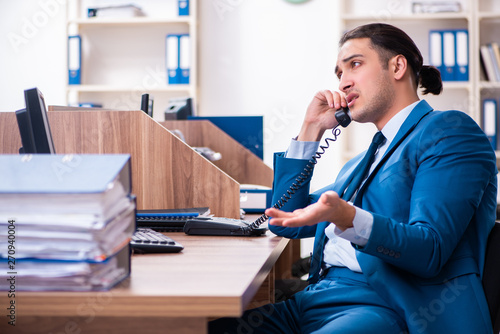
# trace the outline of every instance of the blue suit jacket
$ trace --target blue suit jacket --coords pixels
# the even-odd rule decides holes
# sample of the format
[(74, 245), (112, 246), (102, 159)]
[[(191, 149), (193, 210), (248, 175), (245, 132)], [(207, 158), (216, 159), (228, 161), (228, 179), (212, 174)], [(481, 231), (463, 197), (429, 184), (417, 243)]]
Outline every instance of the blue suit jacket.
[[(361, 268), (369, 283), (406, 321), (411, 333), (491, 333), (492, 329), (481, 281), (487, 238), (496, 218), (497, 171), (495, 154), (483, 132), (471, 118), (461, 111), (433, 111), (426, 101), (421, 101), (412, 111), (396, 135), (380, 162), (359, 191), (355, 204), (374, 215), (373, 231), (365, 247), (357, 247), (356, 255)], [(326, 227), (330, 223), (324, 222), (316, 225), (297, 228), (269, 227), (274, 233), (290, 238), (316, 237), (309, 280), (312, 284), (318, 280), (322, 261)], [(333, 190), (342, 194), (354, 169), (362, 158), (362, 153), (343, 167), (334, 183), (310, 195), (308, 180), (284, 206), (284, 210), (290, 211), (316, 201), (325, 190)], [(277, 201), (307, 164), (305, 160), (287, 159), (278, 153), (274, 160), (273, 203)]]

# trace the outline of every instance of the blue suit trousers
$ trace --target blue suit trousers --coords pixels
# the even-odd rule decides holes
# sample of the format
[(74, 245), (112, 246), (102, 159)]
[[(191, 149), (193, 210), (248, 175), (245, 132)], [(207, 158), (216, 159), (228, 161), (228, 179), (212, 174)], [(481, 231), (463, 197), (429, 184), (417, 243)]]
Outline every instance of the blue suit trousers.
[(365, 333), (384, 334), (400, 334), (407, 333), (405, 322), (397, 313), (392, 310), (368, 284), (364, 278), (363, 274), (353, 272), (346, 268), (333, 267), (317, 283), (309, 285), (305, 290), (297, 293), (290, 299), (280, 303), (267, 305), (254, 309), (246, 311), (241, 318), (225, 318), (212, 321), (209, 325), (209, 333), (226, 334), (289, 333), (310, 333), (349, 334)]

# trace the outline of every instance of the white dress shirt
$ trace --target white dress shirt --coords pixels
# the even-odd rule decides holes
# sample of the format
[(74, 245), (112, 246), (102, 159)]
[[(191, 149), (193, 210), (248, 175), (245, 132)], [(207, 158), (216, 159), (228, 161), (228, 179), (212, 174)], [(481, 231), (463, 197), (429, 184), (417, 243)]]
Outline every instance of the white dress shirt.
[[(362, 271), (356, 258), (354, 249), (351, 244), (352, 243), (362, 246), (366, 245), (371, 233), (373, 225), (373, 217), (371, 213), (355, 206), (356, 212), (353, 222), (353, 227), (343, 231), (339, 229), (332, 223), (324, 230), (328, 238), (324, 251), (324, 267), (337, 266), (346, 267), (353, 271), (360, 272)], [(370, 174), (381, 159), (402, 125), (419, 100), (403, 109), (392, 118), (388, 122), (381, 131), (386, 140), (379, 148), (369, 171)], [(304, 142), (293, 139), (286, 153), (286, 158), (303, 159), (310, 159), (318, 149), (320, 142)]]

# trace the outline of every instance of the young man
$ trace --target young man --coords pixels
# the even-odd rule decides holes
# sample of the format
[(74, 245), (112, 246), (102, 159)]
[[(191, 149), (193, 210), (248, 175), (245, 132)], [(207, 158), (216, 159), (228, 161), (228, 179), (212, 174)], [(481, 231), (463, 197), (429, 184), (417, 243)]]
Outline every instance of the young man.
[(355, 180), (360, 172), (364, 154), (351, 160), (344, 166), (334, 183), (317, 192), (310, 194), (307, 180), (281, 209), (269, 209), (265, 212), (271, 217), (270, 228), (276, 234), (290, 238), (315, 237), (315, 242), (308, 287), (287, 301), (248, 311), (239, 319), (222, 319), (211, 324), (211, 332), (274, 333), (491, 333), (492, 329), (481, 280), (487, 237), (496, 219), (496, 158), (487, 138), (474, 121), (461, 111), (435, 111), (424, 101), (418, 100), (417, 89), (420, 85), (426, 93), (439, 94), (443, 88), (437, 69), (422, 65), (422, 56), (412, 40), (401, 29), (385, 24), (370, 24), (350, 30), (341, 39), (336, 71), (340, 81), (339, 92), (325, 91), (317, 93), (307, 110), (300, 133), (287, 152), (275, 155), (274, 203), (278, 201), (307, 164), (325, 130), (338, 124), (333, 115), (338, 108), (348, 106), (354, 121), (374, 123), (381, 134), (376, 135), (380, 143), (366, 176), (361, 177), (359, 186)]

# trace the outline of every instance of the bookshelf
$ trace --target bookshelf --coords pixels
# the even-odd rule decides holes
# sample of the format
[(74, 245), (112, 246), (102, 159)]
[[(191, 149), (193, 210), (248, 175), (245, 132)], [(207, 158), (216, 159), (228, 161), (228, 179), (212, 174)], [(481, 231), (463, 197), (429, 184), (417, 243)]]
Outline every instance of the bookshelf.
[[(67, 7), (67, 36), (81, 35), (81, 85), (66, 85), (66, 104), (73, 105), (88, 103), (102, 105), (103, 108), (129, 110), (140, 108), (141, 95), (147, 92), (154, 101), (154, 118), (158, 121), (162, 121), (170, 99), (178, 97), (191, 97), (197, 100), (197, 0), (189, 0), (190, 16), (178, 16), (178, 0), (167, 0), (161, 1), (141, 0), (134, 3), (145, 11), (145, 16), (125, 18), (117, 17), (87, 17), (87, 8), (103, 6), (99, 2), (90, 0), (69, 0)], [(168, 77), (166, 71), (166, 34), (186, 34), (190, 34), (190, 84), (168, 84)]]
[[(477, 28), (475, 36), (475, 42), (474, 47), (477, 51), (483, 45), (493, 42), (500, 43), (500, 3), (490, 0), (484, 0), (477, 3), (477, 23), (476, 21)], [(477, 100), (477, 107), (480, 111), (482, 107), (482, 101), (485, 99), (494, 99), (497, 101), (497, 105), (500, 105), (499, 96), (500, 98), (500, 82), (488, 81), (480, 68), (480, 62), (474, 65), (478, 67), (477, 85), (475, 93), (479, 97)], [(497, 163), (500, 153), (497, 149)], [(499, 115), (497, 108), (497, 119)], [(497, 129), (497, 137), (498, 135), (498, 127)]]
[[(500, 42), (500, 2), (493, 0), (460, 0), (462, 11), (454, 13), (442, 13), (416, 14), (412, 13), (412, 1), (375, 0), (370, 2), (359, 0), (343, 0), (341, 5), (340, 26), (339, 31), (343, 32), (356, 26), (373, 22), (383, 22), (395, 25), (408, 33), (418, 46), (424, 58), (424, 64), (429, 64), (429, 30), (467, 29), (469, 33), (468, 43), (469, 51), (469, 81), (444, 81), (444, 89), (442, 95), (436, 96), (419, 94), (421, 98), (425, 99), (436, 109), (456, 109), (464, 111), (472, 117), (478, 124), (482, 124), (482, 100), (486, 98), (494, 98), (498, 100), (500, 96), (500, 82), (492, 82), (486, 81), (480, 65), (480, 45), (493, 41)], [(346, 135), (340, 139), (344, 147), (343, 161), (344, 162), (366, 149), (376, 129), (372, 124), (353, 124), (344, 130)]]

